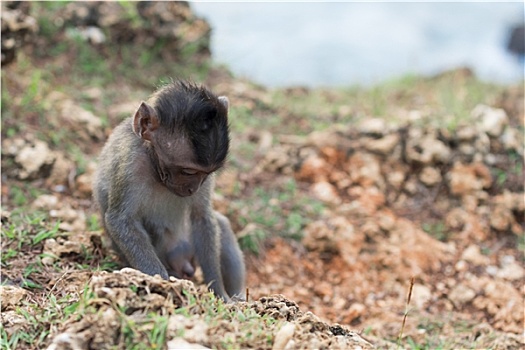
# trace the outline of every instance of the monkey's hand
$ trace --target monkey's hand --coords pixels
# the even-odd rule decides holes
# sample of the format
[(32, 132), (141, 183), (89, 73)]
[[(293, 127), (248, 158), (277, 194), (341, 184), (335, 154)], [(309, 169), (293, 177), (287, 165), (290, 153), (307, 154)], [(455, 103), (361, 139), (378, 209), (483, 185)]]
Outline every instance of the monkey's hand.
[(238, 294), (239, 295), (234, 295), (231, 297), (229, 302), (232, 303), (242, 302), (246, 302), (246, 300), (245, 296)]

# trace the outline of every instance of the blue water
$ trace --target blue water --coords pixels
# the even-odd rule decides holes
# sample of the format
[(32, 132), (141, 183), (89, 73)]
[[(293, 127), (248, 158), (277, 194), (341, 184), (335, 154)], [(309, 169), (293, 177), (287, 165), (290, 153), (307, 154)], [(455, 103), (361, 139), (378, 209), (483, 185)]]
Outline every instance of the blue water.
[(206, 18), (212, 25), (212, 53), (215, 60), (228, 66), (238, 75), (247, 77), (268, 86), (304, 85), (308, 86), (369, 85), (409, 73), (429, 75), (460, 66), (470, 66), (481, 79), (502, 83), (515, 82), (523, 79), (524, 71), (523, 64), (505, 50), (510, 26), (524, 22), (525, 8), (524, 2), (504, 3), (281, 3), (232, 3), (198, 2), (190, 4), (197, 14)]

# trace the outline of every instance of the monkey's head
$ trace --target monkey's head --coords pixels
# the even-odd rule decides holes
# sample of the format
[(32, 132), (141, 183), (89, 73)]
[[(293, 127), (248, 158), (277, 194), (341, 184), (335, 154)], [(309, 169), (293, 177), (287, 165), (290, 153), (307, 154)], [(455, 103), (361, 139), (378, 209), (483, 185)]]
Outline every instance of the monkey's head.
[(133, 130), (137, 136), (141, 138), (150, 152), (153, 167), (160, 181), (171, 191), (177, 195), (183, 197), (190, 196), (197, 192), (204, 180), (212, 173), (224, 165), (229, 149), (228, 100), (225, 96), (218, 97), (205, 88), (191, 83), (177, 81), (163, 87), (156, 92), (148, 102), (142, 102), (133, 119)]

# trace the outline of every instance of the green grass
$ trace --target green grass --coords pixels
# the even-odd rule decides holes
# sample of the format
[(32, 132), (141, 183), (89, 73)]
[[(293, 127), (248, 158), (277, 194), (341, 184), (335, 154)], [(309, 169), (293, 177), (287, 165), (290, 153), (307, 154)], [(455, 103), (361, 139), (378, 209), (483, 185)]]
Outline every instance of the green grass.
[(54, 238), (57, 235), (58, 229), (60, 222), (56, 222), (53, 227), (50, 228), (48, 227), (38, 230), (34, 236), (32, 238), (32, 244), (35, 245), (45, 240), (50, 238)]
[[(28, 73), (31, 79), (25, 80), (28, 85), (21, 87), (23, 91), (19, 95), (17, 91), (10, 91), (11, 84), (2, 77), (4, 86), (2, 88), (2, 134), (5, 128), (9, 130), (10, 135), (6, 134), (5, 136), (14, 136), (20, 132), (28, 129), (28, 125), (19, 122), (19, 120), (34, 120), (35, 123), (41, 123), (46, 126), (45, 111), (45, 90), (46, 84), (43, 82), (51, 80), (49, 73), (43, 70), (37, 69), (28, 69), (32, 71)], [(21, 54), (18, 61), (26, 61)]]
[(21, 211), (15, 211), (7, 221), (3, 223), (1, 233), (2, 249), (1, 262), (2, 268), (9, 268), (14, 262), (18, 265), (22, 262), (25, 264), (21, 272), (21, 285), (25, 288), (37, 290), (43, 288), (36, 280), (33, 276), (39, 276), (45, 273), (45, 268), (39, 259), (32, 259), (24, 258), (25, 255), (36, 250), (42, 249), (43, 243), (46, 239), (57, 237), (59, 221), (49, 222), (47, 215), (37, 212), (30, 212), (26, 214)]
[(95, 296), (86, 283), (78, 294), (63, 294), (58, 290), (52, 290), (35, 294), (37, 302), (33, 300), (22, 301), (21, 306), (17, 307), (15, 311), (17, 315), (21, 316), (26, 321), (13, 333), (9, 334), (4, 327), (0, 327), (1, 349), (12, 349), (29, 348), (38, 349), (47, 347), (49, 343), (48, 337), (51, 333), (56, 334), (57, 330), (63, 327), (66, 321), (77, 320), (82, 319), (85, 314), (95, 312), (92, 302)]
[(11, 349), (32, 347), (33, 348), (41, 348), (47, 345), (47, 338), (50, 334), (51, 330), (58, 327), (76, 311), (76, 304), (74, 298), (68, 295), (58, 299), (53, 294), (49, 294), (40, 302), (45, 303), (45, 307), (31, 302), (23, 302), (22, 306), (16, 309), (16, 313), (24, 318), (26, 322), (17, 331), (10, 335), (7, 334), (6, 330), (2, 327), (1, 331), (2, 349)]
[(29, 204), (41, 195), (45, 193), (43, 189), (40, 188), (29, 182), (17, 182), (11, 184), (9, 194), (9, 199), (17, 208), (23, 207)]
[(267, 345), (272, 345), (274, 332), (269, 332), (268, 329), (278, 329), (283, 322), (266, 315), (262, 316), (258, 314), (251, 308), (228, 307), (222, 300), (218, 299), (211, 293), (207, 293), (196, 299), (194, 295), (185, 294), (188, 298), (186, 305), (175, 310), (174, 313), (188, 317), (199, 315), (211, 328), (224, 321), (236, 325), (235, 335), (223, 337), (219, 345), (215, 345), (220, 349), (234, 349), (246, 347), (262, 340), (266, 340)]
[(279, 129), (279, 133), (284, 133), (300, 135), (305, 135), (314, 130), (321, 130), (335, 123), (348, 123), (354, 121), (356, 117), (351, 113), (343, 113), (339, 111), (349, 106), (349, 102), (346, 98), (349, 94), (349, 89), (340, 88), (336, 88), (329, 91), (321, 89), (308, 90), (305, 95), (301, 94), (296, 95), (288, 93), (286, 90), (273, 90), (271, 94), (271, 101), (270, 110), (279, 110), (279, 115), (276, 115), (267, 122), (267, 118), (258, 118), (263, 122), (265, 127), (274, 127)]
[(298, 189), (295, 179), (291, 178), (286, 181), (269, 188), (265, 186), (258, 186), (248, 193), (241, 194), (231, 201), (229, 215), (231, 217), (235, 217), (241, 227), (252, 225), (254, 229), (238, 239), (243, 249), (258, 254), (263, 241), (268, 237), (277, 236), (298, 240), (302, 238), (303, 229), (307, 224), (320, 217), (325, 207), (323, 203), (311, 198)]
[[(1, 232), (2, 244), (3, 249), (13, 249), (19, 252), (41, 242), (41, 237), (46, 236), (51, 237), (57, 234), (57, 224), (47, 224), (47, 215), (34, 211), (26, 214), (21, 211), (14, 211), (6, 224), (3, 223)], [(7, 257), (2, 254), (2, 265), (7, 264), (9, 260), (3, 260)]]
[(91, 215), (87, 217), (87, 222), (88, 230), (91, 231), (97, 231), (102, 229), (101, 225), (99, 221), (99, 217), (98, 214), (91, 214)]
[(124, 18), (132, 24), (132, 28), (135, 28), (140, 26), (142, 21), (141, 22), (141, 17), (139, 13), (138, 12), (135, 2), (131, 1), (127, 1), (119, 0), (119, 3), (125, 11), (124, 16)]
[(259, 255), (261, 250), (262, 245), (267, 237), (267, 232), (263, 229), (257, 228), (243, 236), (238, 239), (240, 247), (244, 251), (250, 252)]
[[(403, 338), (402, 343), (406, 348), (414, 350), (455, 349), (462, 348), (474, 349), (478, 348), (476, 339), (473, 335), (475, 325), (474, 321), (462, 319), (455, 319), (450, 316), (444, 316), (432, 319), (433, 318), (422, 317), (418, 322), (417, 328), (422, 335), (416, 337), (410, 336)], [(453, 331), (456, 336), (451, 336), (450, 327)], [(445, 337), (444, 333), (448, 334)]]
[(253, 116), (253, 110), (247, 107), (247, 106), (231, 104), (229, 112), (229, 119), (230, 125), (232, 132), (241, 134), (251, 127), (253, 128), (260, 127), (262, 124), (266, 127), (277, 124), (279, 118), (276, 116), (269, 116), (269, 118), (264, 118), (264, 120), (261, 118), (257, 118)]
[(443, 350), (448, 348), (443, 341), (439, 340), (436, 340), (426, 339), (424, 343), (418, 343), (413, 339), (411, 337), (407, 337), (406, 341), (407, 345), (408, 343), (409, 349), (416, 350)]
[(164, 349), (166, 342), (167, 328), (169, 319), (169, 315), (159, 315), (155, 313), (149, 313), (144, 317), (136, 321), (126, 316), (125, 313), (121, 312), (122, 332), (126, 349)]
[[(461, 81), (449, 76), (445, 76), (432, 79), (409, 74), (392, 79), (370, 87), (351, 86), (326, 89), (305, 89), (297, 91), (285, 89), (273, 89), (268, 92), (268, 104), (257, 105), (253, 110), (243, 106), (232, 106), (232, 129), (241, 132), (247, 127), (264, 129), (284, 134), (304, 135), (314, 130), (322, 130), (336, 123), (345, 124), (355, 123), (363, 119), (373, 117), (382, 118), (394, 124), (406, 123), (408, 111), (423, 111), (423, 119), (411, 121), (416, 124), (422, 124), (447, 128), (451, 130), (464, 123), (469, 123), (471, 110), (479, 103), (490, 103), (503, 89), (499, 86), (482, 82), (474, 78), (467, 78)], [(432, 110), (432, 114), (426, 115), (424, 110)]]

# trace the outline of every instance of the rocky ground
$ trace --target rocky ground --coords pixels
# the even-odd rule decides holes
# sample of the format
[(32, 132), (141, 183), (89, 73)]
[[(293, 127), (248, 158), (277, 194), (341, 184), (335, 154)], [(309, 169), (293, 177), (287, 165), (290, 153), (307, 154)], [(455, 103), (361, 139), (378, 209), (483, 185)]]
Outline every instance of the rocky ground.
[[(452, 131), (408, 125), (390, 128), (382, 119), (367, 119), (360, 125), (313, 133), (301, 140), (286, 138), (266, 156), (261, 166), (264, 172), (291, 173), (297, 180), (308, 182), (311, 195), (329, 204), (329, 214), (305, 226), (302, 243), (306, 250), (289, 248), (284, 255), (298, 257), (289, 265), (301, 267), (286, 272), (287, 280), (283, 281), (275, 270), (264, 268), (258, 271), (271, 286), (280, 285), (283, 290), (292, 289), (291, 299), (311, 305), (315, 313), (344, 324), (363, 325), (363, 320), (379, 326), (381, 336), (392, 337), (399, 326), (399, 314), (403, 309), (410, 277), (415, 277), (411, 315), (418, 321), (408, 325), (418, 343), (426, 338), (427, 328), (431, 322), (443, 330), (455, 322), (478, 324), (483, 320), (482, 329), (490, 325), (502, 331), (518, 334), (523, 332), (523, 256), (516, 248), (516, 239), (523, 234), (523, 171), (504, 170), (508, 186), (497, 186), (498, 169), (507, 162), (509, 147), (500, 143), (511, 129), (508, 125), (502, 130), (495, 120), (506, 120), (506, 112), (479, 105), (473, 111), (473, 124)], [(274, 242), (269, 249), (271, 258), (277, 263), (283, 251), (283, 242)], [(467, 347), (482, 334), (469, 330), (469, 335), (455, 346)], [(521, 136), (515, 128), (514, 149), (519, 154)], [(457, 312), (458, 319), (449, 318)]]
[[(364, 89), (269, 89), (234, 77), (218, 66), (190, 74), (231, 99), (232, 147), (228, 168), (218, 176), (215, 207), (230, 218), (245, 252), (248, 269), (248, 301), (229, 305), (216, 301), (203, 287), (199, 274), (194, 281), (164, 281), (122, 268), (106, 243), (91, 201), (91, 181), (97, 154), (114, 126), (150, 94), (157, 75), (186, 73), (167, 71), (156, 60), (184, 61), (186, 49), (205, 66), (210, 28), (184, 5), (136, 6), (136, 10), (113, 3), (52, 8), (53, 18), (45, 8), (19, 9), (19, 20), (2, 21), (2, 348), (180, 348), (339, 349), (396, 348), (427, 349), (472, 348), (515, 349), (525, 346), (524, 335), (524, 130), (524, 86), (492, 87), (478, 81), (467, 68), (430, 78), (411, 78), (399, 85)], [(109, 75), (124, 65), (135, 68), (137, 60), (126, 60), (126, 47), (156, 48), (146, 37), (168, 37), (173, 46), (144, 61), (150, 74), (139, 78), (132, 74)], [(67, 43), (61, 52), (42, 52), (44, 45)], [(108, 39), (121, 43), (117, 53), (103, 43)], [(11, 35), (16, 41), (4, 43), (5, 30), (23, 33)], [(160, 22), (153, 33), (140, 20)], [(173, 31), (178, 20), (186, 24), (185, 31)], [(39, 20), (39, 32), (35, 27), (31, 15)]]

